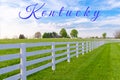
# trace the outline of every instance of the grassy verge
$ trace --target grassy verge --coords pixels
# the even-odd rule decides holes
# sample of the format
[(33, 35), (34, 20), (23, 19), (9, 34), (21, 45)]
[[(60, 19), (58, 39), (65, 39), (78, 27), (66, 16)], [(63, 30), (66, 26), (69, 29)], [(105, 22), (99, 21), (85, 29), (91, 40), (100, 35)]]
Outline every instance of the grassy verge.
[(56, 66), (57, 69), (54, 71), (51, 70), (51, 68), (46, 69), (32, 75), (28, 76), (28, 80), (39, 80), (37, 79), (44, 80), (120, 80), (120, 66), (119, 68), (120, 64), (119, 62), (120, 60), (120, 44), (119, 46), (116, 42), (116, 44), (107, 44), (97, 49), (96, 49), (91, 53), (89, 53), (83, 56), (79, 56), (79, 58), (74, 58), (76, 57), (72, 58), (72, 59), (70, 63), (68, 63), (65, 61), (61, 63)]
[[(119, 64), (120, 58), (120, 44), (118, 43), (110, 43), (112, 44), (107, 44), (98, 48), (93, 51), (89, 53), (84, 55), (80, 55), (79, 58), (74, 57), (72, 58), (70, 63), (68, 63), (65, 61), (56, 65), (56, 70), (54, 71), (51, 70), (51, 68), (48, 68), (39, 72), (36, 73), (29, 76), (28, 75), (28, 80), (120, 80), (120, 67), (119, 69), (120, 63)], [(75, 41), (83, 41), (79, 39), (59, 39), (38, 39), (34, 40), (30, 39), (31, 40), (0, 40), (0, 43), (4, 44), (9, 43), (33, 42), (56, 42)], [(10, 61), (0, 62), (0, 68), (11, 65), (18, 63), (19, 63), (19, 59)], [(4, 55), (8, 54), (15, 53), (19, 52), (19, 49), (14, 49), (10, 50), (0, 50), (0, 55)], [(45, 49), (49, 49), (52, 47), (48, 46), (40, 48), (42, 47), (27, 48), (27, 52), (29, 52), (37, 50)], [(0, 75), (0, 80), (2, 80), (7, 77), (17, 73), (19, 72), (19, 70), (6, 74)], [(28, 57), (27, 59), (28, 61), (34, 59), (36, 59), (47, 55), (35, 55), (37, 56)], [(32, 69), (41, 65), (45, 63), (38, 63), (39, 64), (37, 64), (27, 67), (28, 71), (30, 69)], [(59, 45), (56, 47), (61, 47), (66, 45)], [(64, 49), (63, 51), (59, 51), (58, 54), (64, 52)], [(44, 62), (46, 63), (50, 61), (48, 61)], [(49, 55), (50, 53), (46, 54)]]
[(104, 40), (102, 39), (77, 39), (63, 38), (44, 38), (42, 39), (8, 39), (0, 40), (0, 44), (14, 43), (29, 43), (42, 42), (76, 42), (79, 41), (77, 42), (82, 41), (89, 41), (98, 40), (96, 41), (100, 40)]
[(75, 41), (73, 42), (78, 41), (84, 41), (81, 39), (76, 39), (62, 38), (57, 39), (59, 38), (46, 38), (44, 39), (12, 39), (0, 40), (0, 44), (14, 43), (29, 43), (42, 42), (69, 42), (67, 41), (72, 42)]

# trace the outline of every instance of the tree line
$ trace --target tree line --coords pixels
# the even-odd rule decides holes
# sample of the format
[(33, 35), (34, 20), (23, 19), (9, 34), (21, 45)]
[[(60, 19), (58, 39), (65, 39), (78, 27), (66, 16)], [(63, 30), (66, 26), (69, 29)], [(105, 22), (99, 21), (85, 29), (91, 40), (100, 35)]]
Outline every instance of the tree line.
[[(65, 28), (62, 28), (59, 33), (59, 34), (55, 32), (46, 32), (42, 35), (40, 32), (36, 32), (34, 35), (34, 38), (78, 38), (78, 31), (76, 29), (72, 29), (70, 33), (70, 34), (69, 36)], [(114, 38), (119, 39), (120, 39), (120, 30), (116, 31), (114, 34)], [(25, 39), (26, 37), (25, 38), (24, 34), (20, 34), (19, 37), (19, 39)], [(107, 37), (107, 33), (103, 33), (102, 36), (103, 39), (106, 39)], [(93, 38), (98, 38), (98, 36), (94, 37), (90, 37)]]
[[(71, 38), (69, 37), (73, 38), (77, 38), (78, 36), (78, 31), (75, 29), (71, 30), (70, 35), (70, 37), (68, 34), (65, 28), (62, 28), (59, 33), (59, 34), (55, 32), (46, 32), (42, 35), (40, 32), (36, 32), (34, 35), (34, 38), (42, 38), (40, 37), (45, 38)], [(26, 37), (25, 38), (24, 34), (20, 34), (19, 37), (19, 39), (25, 39)]]

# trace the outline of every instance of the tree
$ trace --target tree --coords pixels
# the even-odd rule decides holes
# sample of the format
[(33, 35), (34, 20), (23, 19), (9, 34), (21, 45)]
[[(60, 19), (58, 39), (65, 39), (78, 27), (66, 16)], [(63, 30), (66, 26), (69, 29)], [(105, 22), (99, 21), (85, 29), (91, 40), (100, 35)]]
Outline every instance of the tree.
[(120, 30), (119, 30), (114, 33), (114, 37), (117, 39), (120, 39)]
[(66, 37), (68, 36), (66, 31), (63, 27), (60, 31), (60, 33), (61, 37), (67, 38)]
[(43, 38), (59, 38), (60, 36), (55, 32), (51, 32), (53, 33), (45, 33), (43, 34)]
[(102, 34), (102, 35), (105, 40), (107, 34), (105, 33)]
[(40, 32), (36, 32), (34, 36), (36, 38), (41, 38), (41, 33)]
[(98, 39), (100, 37), (97, 36), (94, 38)]
[(72, 29), (70, 33), (71, 37), (75, 38), (78, 37), (78, 31), (75, 29), (73, 29), (73, 31)]
[(48, 33), (44, 33), (42, 37), (44, 38), (48, 38)]
[(56, 32), (52, 32), (52, 37), (55, 38), (59, 38), (60, 37)]
[(22, 34), (20, 34), (19, 37), (19, 39), (25, 39), (25, 36)]

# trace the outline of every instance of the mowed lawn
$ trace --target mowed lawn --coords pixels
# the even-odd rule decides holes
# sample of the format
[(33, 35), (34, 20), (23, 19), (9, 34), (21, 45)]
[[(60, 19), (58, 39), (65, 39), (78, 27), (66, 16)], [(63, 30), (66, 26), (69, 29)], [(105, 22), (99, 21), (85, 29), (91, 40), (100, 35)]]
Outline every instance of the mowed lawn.
[[(84, 55), (79, 55), (79, 57), (78, 58), (74, 57), (72, 58), (70, 63), (69, 63), (66, 61), (60, 63), (56, 65), (56, 70), (54, 71), (51, 70), (51, 67), (48, 68), (44, 70), (38, 72), (27, 77), (28, 80), (120, 80), (120, 43), (109, 43), (111, 44), (106, 44), (96, 49), (91, 52), (87, 53)], [(27, 40), (0, 40), (0, 44), (14, 43), (18, 43), (40, 42), (59, 42), (76, 41), (85, 41), (87, 40), (73, 39), (43, 39), (29, 40), (25, 39)], [(5, 66), (6, 66), (8, 62), (9, 65), (14, 64), (19, 62), (19, 60), (14, 60), (11, 62), (9, 61), (5, 63), (1, 62), (0, 65), (0, 67)], [(5, 51), (0, 51), (0, 55), (7, 54), (15, 53), (19, 51), (18, 49), (14, 49), (16, 50), (11, 50), (11, 52)], [(15, 73), (17, 73), (20, 71), (15, 71), (6, 75), (0, 75), (0, 80), (4, 80), (2, 79), (7, 77), (5, 76), (9, 76)], [(35, 65), (30, 67), (27, 69), (31, 69), (39, 65)], [(36, 49), (26, 49), (29, 51), (34, 50), (38, 50), (38, 48), (34, 48)], [(34, 58), (36, 58), (36, 56), (28, 58), (28, 60)], [(45, 47), (45, 49), (49, 48), (50, 47)]]
[(120, 43), (114, 43), (110, 44), (107, 44), (98, 48), (93, 51), (89, 53), (84, 55), (80, 55), (79, 58), (73, 57), (75, 58), (72, 58), (70, 63), (68, 63), (65, 61), (61, 63), (57, 64), (56, 69), (55, 71), (52, 71), (51, 68), (46, 69), (32, 75), (28, 76), (28, 80), (120, 80)]

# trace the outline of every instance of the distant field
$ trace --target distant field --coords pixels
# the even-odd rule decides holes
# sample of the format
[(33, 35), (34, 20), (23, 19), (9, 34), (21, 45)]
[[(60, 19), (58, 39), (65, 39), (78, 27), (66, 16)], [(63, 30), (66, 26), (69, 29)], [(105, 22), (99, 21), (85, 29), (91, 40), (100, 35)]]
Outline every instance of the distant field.
[(46, 38), (44, 39), (8, 39), (0, 40), (0, 44), (14, 43), (29, 43), (42, 42), (70, 42), (83, 41), (89, 41), (93, 40), (91, 41), (96, 40), (103, 40), (101, 39), (77, 39), (63, 38)]
[(76, 39), (62, 38), (57, 39), (59, 38), (46, 38), (44, 39), (10, 39), (0, 40), (0, 44), (13, 43), (30, 43), (34, 42), (32, 43), (37, 42), (61, 42), (74, 41), (81, 41), (83, 39)]

